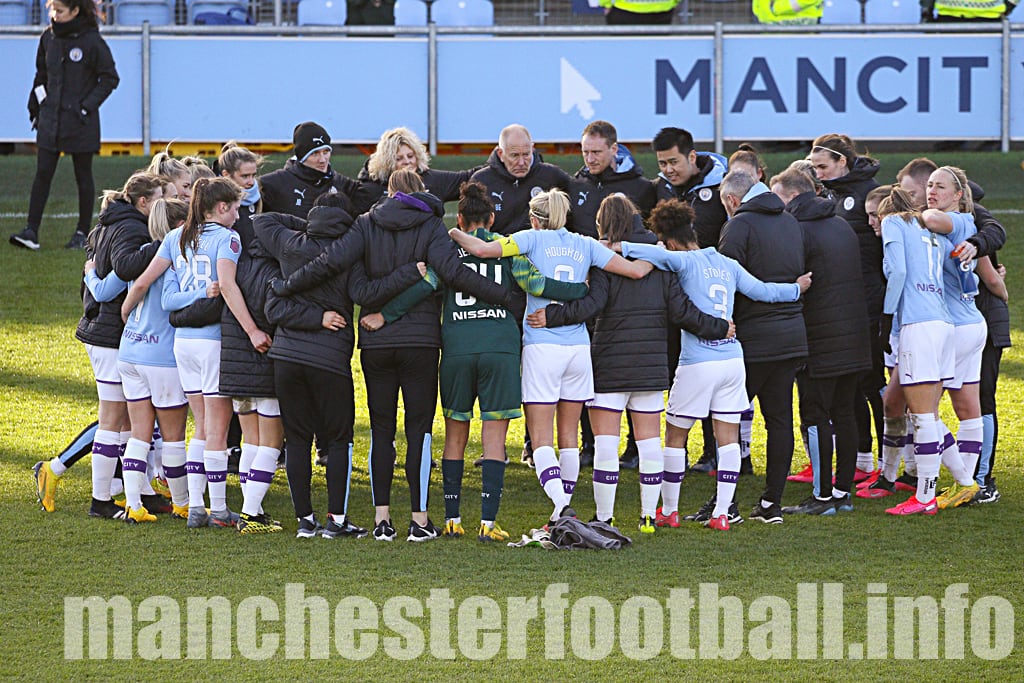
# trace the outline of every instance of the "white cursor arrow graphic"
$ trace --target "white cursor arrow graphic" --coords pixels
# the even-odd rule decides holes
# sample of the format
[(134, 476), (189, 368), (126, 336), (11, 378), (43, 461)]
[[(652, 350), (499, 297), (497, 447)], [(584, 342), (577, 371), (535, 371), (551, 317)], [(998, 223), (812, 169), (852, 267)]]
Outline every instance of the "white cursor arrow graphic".
[(575, 107), (583, 120), (590, 120), (595, 116), (595, 110), (590, 102), (602, 100), (601, 94), (566, 58), (561, 58), (560, 63), (561, 103), (561, 113), (566, 114)]

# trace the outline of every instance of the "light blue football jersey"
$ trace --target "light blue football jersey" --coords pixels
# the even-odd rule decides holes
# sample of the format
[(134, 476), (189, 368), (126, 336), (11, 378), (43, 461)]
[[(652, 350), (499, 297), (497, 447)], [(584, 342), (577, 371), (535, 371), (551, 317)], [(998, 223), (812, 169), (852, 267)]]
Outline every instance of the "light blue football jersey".
[[(797, 301), (801, 294), (797, 283), (765, 283), (753, 276), (736, 261), (721, 254), (713, 247), (692, 251), (668, 251), (658, 246), (623, 242), (621, 246), (623, 255), (651, 262), (660, 269), (677, 273), (682, 287), (693, 303), (704, 313), (728, 320), (732, 319), (735, 294), (736, 290), (753, 300), (771, 303)], [(742, 358), (742, 347), (738, 339), (706, 340), (682, 329), (679, 365), (689, 365), (702, 362)]]
[[(977, 261), (973, 260), (966, 266), (966, 271), (958, 258), (949, 256), (948, 251), (943, 262), (943, 277), (945, 301), (953, 324), (959, 326), (984, 322), (984, 318), (975, 305), (974, 295), (964, 293), (962, 277), (967, 278), (973, 285), (972, 291), (977, 291), (978, 276), (974, 273)], [(947, 212), (953, 222), (953, 230), (947, 237), (954, 248), (977, 232), (973, 215), (957, 212)]]
[(148, 290), (142, 302), (133, 309), (126, 322), (119, 345), (118, 360), (141, 365), (163, 367), (175, 367), (176, 363), (173, 351), (175, 328), (169, 323), (169, 313), (162, 308), (161, 299), (165, 279), (173, 277), (173, 272), (168, 268)]
[[(208, 223), (203, 226), (197, 248), (193, 251), (191, 247), (183, 255), (180, 248), (181, 228), (170, 231), (162, 243), (157, 256), (171, 261), (172, 276), (164, 279), (161, 302), (164, 309), (168, 311), (179, 310), (206, 296), (206, 290), (211, 282), (217, 281), (217, 261), (224, 259), (237, 263), (242, 250), (240, 238), (234, 230), (215, 223)], [(178, 328), (177, 337), (217, 340), (221, 339), (221, 327), (219, 322), (200, 328)]]
[(946, 237), (928, 231), (915, 220), (909, 221), (897, 215), (889, 215), (882, 220), (882, 237), (885, 256), (883, 264), (887, 281), (884, 309), (884, 313), (896, 315), (901, 326), (928, 321), (952, 322), (944, 298), (943, 265), (953, 247)]
[[(526, 230), (515, 233), (507, 238), (515, 243), (520, 253), (528, 258), (544, 276), (560, 281), (580, 283), (585, 281), (592, 266), (603, 268), (615, 254), (609, 249), (590, 237), (572, 233), (563, 227), (557, 230)], [(589, 345), (590, 341), (585, 324), (580, 324), (551, 328), (534, 328), (524, 325), (524, 344)], [(561, 303), (527, 294), (527, 315), (552, 303)]]

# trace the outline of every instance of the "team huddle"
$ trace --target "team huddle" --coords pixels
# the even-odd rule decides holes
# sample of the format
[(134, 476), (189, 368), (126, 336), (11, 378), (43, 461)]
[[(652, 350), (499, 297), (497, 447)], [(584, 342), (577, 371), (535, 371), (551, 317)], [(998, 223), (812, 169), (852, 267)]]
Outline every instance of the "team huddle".
[[(44, 509), (53, 511), (57, 481), (92, 442), (92, 515), (144, 524), (164, 512), (194, 528), (233, 527), (243, 534), (280, 532), (283, 527), (262, 508), (282, 452), (300, 537), (396, 539), (390, 499), (395, 467), (399, 390), (404, 401), (405, 475), (412, 503), (407, 541), (464, 536), (460, 500), (474, 403), (482, 421), (480, 541), (508, 541), (497, 520), (504, 488), (508, 422), (525, 415), (527, 440), (523, 455), (550, 501), (549, 522), (576, 515), (573, 498), (582, 467), (593, 467), (594, 521), (614, 524), (620, 469), (639, 467), (639, 532), (680, 526), (680, 486), (687, 471), (713, 473), (716, 495), (685, 518), (723, 532), (744, 521), (734, 500), (741, 475), (752, 474), (750, 443), (755, 397), (767, 430), (765, 488), (748, 517), (777, 525), (788, 514), (831, 515), (854, 510), (854, 499), (912, 494), (886, 512), (905, 516), (999, 499), (992, 472), (997, 432), (995, 392), (1001, 349), (1009, 345), (1007, 294), (996, 255), (1006, 231), (977, 201), (982, 191), (959, 169), (916, 158), (887, 186), (877, 185), (878, 161), (858, 154), (850, 138), (832, 133), (815, 139), (809, 156), (769, 180), (757, 153), (745, 146), (731, 157), (697, 151), (687, 130), (665, 127), (651, 141), (661, 172), (649, 181), (609, 122), (592, 121), (582, 133), (583, 167), (573, 176), (541, 159), (525, 126), (509, 125), (484, 166), (460, 171), (431, 170), (425, 145), (407, 128), (387, 130), (355, 180), (331, 169), (331, 136), (315, 122), (294, 128), (294, 156), (283, 168), (258, 177), (262, 157), (229, 142), (213, 165), (160, 153), (118, 191), (105, 192), (98, 224), (89, 235), (78, 337), (86, 346), (99, 394), (99, 422), (59, 456), (35, 465), (37, 492)], [(372, 529), (358, 525), (348, 513), (356, 401), (351, 364), (357, 328), (371, 434), (368, 457), (374, 512)], [(443, 527), (427, 516), (438, 394), (445, 423), (441, 472), (445, 506)], [(228, 429), (234, 415), (241, 426), (241, 512), (227, 508)], [(326, 466), (327, 514), (322, 525), (310, 499), (314, 444)], [(794, 382), (808, 467), (792, 476)], [(812, 494), (795, 507), (780, 507), (787, 479), (812, 483)], [(704, 430), (705, 453), (690, 467), (686, 442), (697, 421)], [(940, 399), (948, 391), (959, 422), (955, 437), (938, 416)], [(446, 228), (444, 204), (458, 201), (457, 228)], [(941, 464), (954, 483), (936, 492)], [(191, 409), (196, 431), (186, 446), (186, 416)]]

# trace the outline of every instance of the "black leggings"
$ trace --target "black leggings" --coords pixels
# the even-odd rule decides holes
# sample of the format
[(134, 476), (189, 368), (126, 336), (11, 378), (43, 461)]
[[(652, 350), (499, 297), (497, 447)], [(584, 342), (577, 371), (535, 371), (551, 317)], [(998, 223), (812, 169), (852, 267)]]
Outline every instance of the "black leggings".
[(390, 506), (390, 495), (394, 472), (395, 454), (393, 446), (397, 428), (398, 393), (401, 388), (405, 412), (405, 431), (407, 443), (405, 471), (410, 493), (412, 513), (427, 511), (431, 457), (431, 430), (437, 402), (439, 348), (397, 348), (393, 349), (362, 349), (361, 362), (367, 389), (367, 400), (371, 426), (371, 447), (370, 468), (374, 506)]
[(328, 459), (326, 469), (328, 513), (336, 515), (345, 514), (348, 500), (351, 463), (349, 447), (354, 419), (354, 390), (351, 376), (344, 376), (310, 366), (274, 359), (275, 383), (287, 445), (286, 469), (290, 491), (297, 518), (305, 517), (313, 513), (311, 498), (311, 450), (314, 434), (324, 435), (327, 441), (319, 443), (327, 450)]
[[(60, 156), (59, 152), (39, 148), (37, 156), (37, 168), (31, 191), (27, 222), (27, 226), (38, 234), (40, 225)], [(78, 192), (79, 206), (79, 217), (76, 230), (84, 234), (88, 233), (91, 227), (95, 195), (95, 187), (92, 171), (93, 152), (71, 154)]]

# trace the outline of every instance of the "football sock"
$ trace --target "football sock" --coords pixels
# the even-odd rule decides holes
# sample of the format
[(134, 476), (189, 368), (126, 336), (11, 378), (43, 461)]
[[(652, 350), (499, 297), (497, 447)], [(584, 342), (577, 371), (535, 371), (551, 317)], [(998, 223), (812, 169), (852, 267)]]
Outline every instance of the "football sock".
[[(239, 481), (244, 496), (245, 493), (249, 475), (253, 462), (256, 457), (259, 446), (255, 444), (243, 443), (241, 447), (241, 453), (239, 461)], [(250, 515), (255, 513), (246, 513)]]
[(918, 502), (927, 503), (934, 499), (936, 481), (938, 477), (940, 462), (940, 447), (938, 427), (934, 414), (915, 414), (911, 416), (914, 423), (915, 433), (915, 456), (917, 464), (918, 477), (917, 496)]
[(984, 419), (980, 417), (961, 421), (957, 436), (959, 451), (963, 459), (964, 468), (966, 473), (966, 479), (960, 483), (968, 486), (974, 483), (973, 478), (979, 462), (981, 455), (985, 429)]
[(577, 482), (580, 469), (580, 461), (579, 448), (559, 448), (559, 457), (560, 475), (567, 500), (567, 504), (571, 504), (571, 499)]
[(110, 501), (111, 482), (119, 457), (119, 433), (107, 430), (97, 430), (93, 444), (91, 464), (92, 470), (92, 498), (101, 501)]
[(207, 486), (207, 479), (204, 461), (205, 441), (193, 438), (188, 445), (186, 460), (186, 471), (189, 496), (189, 507), (205, 507), (204, 497)]
[(445, 519), (452, 519), (460, 517), (460, 511), (461, 495), (464, 472), (464, 460), (444, 459), (441, 461), (445, 514)]
[(263, 511), (262, 504), (267, 492), (271, 485), (280, 453), (280, 449), (264, 446), (255, 447), (255, 453), (249, 468), (246, 486), (243, 492), (243, 512), (250, 515), (257, 515)]
[(641, 516), (655, 517), (657, 505), (662, 486), (664, 466), (664, 456), (660, 437), (636, 441), (639, 455), (639, 475), (641, 490)]
[(546, 494), (554, 505), (556, 516), (569, 502), (563, 487), (558, 460), (556, 459), (554, 448), (550, 446), (535, 447), (533, 453), (536, 474)]
[(884, 417), (884, 428), (882, 444), (882, 476), (890, 482), (894, 481), (898, 476), (899, 465), (906, 442), (907, 420), (904, 415), (896, 418)]
[(186, 449), (184, 440), (179, 442), (164, 442), (163, 449), (163, 470), (171, 495), (172, 503), (177, 506), (183, 507), (188, 505), (188, 486), (185, 467), (186, 455)]
[(661, 488), (662, 506), (662, 514), (667, 516), (674, 512), (678, 511), (678, 505), (681, 485), (687, 466), (687, 452), (685, 448), (665, 447), (663, 451), (663, 475)]
[(122, 460), (123, 478), (125, 488), (126, 504), (133, 510), (138, 510), (142, 508), (142, 486), (147, 478), (147, 461), (151, 445), (143, 441), (132, 438), (127, 442)]
[(220, 512), (227, 509), (226, 499), (227, 451), (219, 451), (205, 450), (203, 456), (210, 497), (210, 509), (214, 512)]
[(595, 450), (593, 470), (593, 487), (596, 510), (596, 517), (600, 520), (609, 520), (614, 514), (614, 507), (619, 475), (619, 453), (620, 437), (611, 435), (595, 435)]
[(481, 499), (481, 521), (492, 524), (496, 519), (500, 504), (503, 490), (506, 466), (503, 460), (485, 459), (481, 465), (482, 484)]
[(734, 496), (739, 474), (740, 456), (740, 448), (737, 443), (719, 446), (719, 458), (717, 474), (716, 502), (713, 517), (719, 517), (723, 515), (727, 515)]

